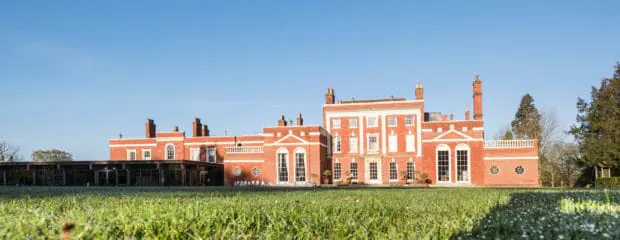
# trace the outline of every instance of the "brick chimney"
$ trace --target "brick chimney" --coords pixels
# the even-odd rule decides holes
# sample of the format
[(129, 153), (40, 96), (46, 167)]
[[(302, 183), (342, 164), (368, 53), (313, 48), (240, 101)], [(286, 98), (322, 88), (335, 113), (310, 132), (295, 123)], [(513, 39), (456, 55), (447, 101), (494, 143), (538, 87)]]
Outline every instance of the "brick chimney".
[(301, 112), (298, 114), (297, 121), (297, 126), (303, 126), (303, 120)]
[(471, 116), (469, 107), (467, 107), (465, 111), (465, 120), (471, 120)]
[(479, 78), (479, 74), (476, 74), (475, 80), (473, 83), (473, 91), (474, 111), (474, 120), (482, 120), (483, 116), (482, 105), (482, 82)]
[(281, 115), (281, 117), (278, 121), (278, 126), (286, 126), (287, 124), (287, 122), (284, 116), (285, 115)]
[(416, 100), (423, 100), (424, 98), (424, 96), (423, 83), (419, 82), (415, 84), (417, 85), (416, 86), (415, 93)]
[(203, 136), (209, 136), (209, 131), (208, 126), (203, 124), (202, 127), (202, 131), (201, 129), (202, 135)]
[(147, 121), (145, 125), (146, 129), (146, 138), (155, 138), (156, 136), (156, 126), (154, 122), (155, 121), (151, 119), (147, 119)]
[(193, 123), (193, 127), (192, 136), (194, 137), (198, 137), (202, 136), (202, 126), (200, 118), (198, 118), (196, 117)]
[(334, 92), (332, 88), (327, 88), (327, 91), (325, 95), (325, 104), (334, 104), (335, 102), (335, 97)]

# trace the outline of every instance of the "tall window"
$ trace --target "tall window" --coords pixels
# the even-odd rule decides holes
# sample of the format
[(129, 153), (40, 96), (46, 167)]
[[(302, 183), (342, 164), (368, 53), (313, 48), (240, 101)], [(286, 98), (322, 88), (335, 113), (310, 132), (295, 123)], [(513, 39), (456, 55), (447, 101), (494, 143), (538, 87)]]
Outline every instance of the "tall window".
[(406, 116), (405, 119), (405, 125), (409, 126), (413, 125), (413, 119), (414, 119), (412, 115), (408, 115), (410, 116)]
[(136, 160), (136, 150), (134, 149), (129, 149), (131, 150), (127, 150), (127, 160)]
[(197, 161), (201, 160), (200, 159), (200, 149), (198, 148), (191, 148), (190, 151), (190, 160)]
[(349, 128), (357, 128), (357, 119), (355, 118), (350, 118), (349, 121)]
[(207, 157), (207, 161), (211, 163), (215, 163), (216, 161), (216, 148), (214, 147), (210, 147), (206, 149)]
[(357, 152), (358, 147), (357, 138), (356, 136), (350, 136), (349, 139), (349, 151), (350, 153), (354, 153)]
[(376, 162), (372, 162), (370, 163), (369, 164), (369, 176), (370, 180), (378, 180), (378, 167)]
[(149, 149), (143, 149), (142, 152), (142, 159), (145, 160), (151, 160), (151, 150)]
[(390, 162), (389, 165), (389, 172), (390, 180), (397, 180), (398, 178), (398, 176), (396, 162)]
[(166, 147), (166, 160), (174, 160), (175, 158), (175, 149), (174, 145), (170, 144), (169, 143)]
[(371, 152), (377, 152), (378, 150), (378, 136), (375, 134), (371, 135), (368, 135), (368, 151)]
[(388, 126), (392, 127), (397, 126), (397, 118), (395, 116), (391, 116), (387, 118)]
[(356, 162), (352, 162), (350, 165), (350, 176), (352, 180), (357, 180), (358, 178), (358, 164)]
[(398, 146), (397, 135), (394, 134), (396, 133), (392, 133), (388, 138), (388, 145), (389, 152), (397, 152), (398, 150)]
[(341, 151), (341, 140), (340, 136), (335, 136), (334, 138), (333, 136), (334, 152), (336, 153), (340, 153)]
[(469, 152), (469, 147), (465, 145), (458, 145), (456, 148), (456, 155), (457, 159), (456, 163), (457, 177), (457, 181), (464, 182), (468, 182), (469, 180), (468, 164)]
[(277, 155), (278, 176), (278, 181), (281, 182), (288, 182), (288, 164), (287, 166), (288, 158), (288, 153), (286, 152), (278, 152)]
[(407, 162), (407, 180), (411, 180), (415, 179), (415, 167), (413, 162)]
[(333, 173), (334, 179), (341, 179), (341, 175), (342, 171), (341, 167), (341, 163), (337, 162), (335, 163), (334, 164), (334, 175)]
[(450, 155), (449, 147), (446, 145), (440, 145), (437, 150), (437, 163), (438, 181), (443, 182), (449, 182), (450, 180), (450, 168), (449, 164), (450, 160), (449, 154)]
[(305, 156), (305, 152), (301, 151), (299, 152), (295, 152), (295, 178), (296, 182), (305, 182), (306, 180)]
[(415, 140), (414, 136), (412, 132), (409, 132), (406, 136), (406, 152), (415, 152)]
[(332, 120), (333, 128), (341, 128), (341, 119), (337, 118), (333, 119)]
[(375, 116), (371, 116), (373, 117), (367, 117), (367, 127), (376, 127), (378, 126), (377, 117)]

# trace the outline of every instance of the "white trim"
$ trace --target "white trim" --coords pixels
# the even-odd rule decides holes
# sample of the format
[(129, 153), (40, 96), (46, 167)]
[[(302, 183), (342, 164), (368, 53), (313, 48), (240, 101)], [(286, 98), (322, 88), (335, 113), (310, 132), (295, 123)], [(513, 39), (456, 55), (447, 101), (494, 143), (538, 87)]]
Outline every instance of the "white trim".
[(364, 125), (363, 116), (360, 115), (359, 118), (359, 125), (360, 123), (359, 132), (360, 132), (359, 137), (359, 148), (358, 150), (360, 154), (361, 154), (365, 153), (364, 144), (365, 137), (364, 132)]
[(273, 137), (273, 133), (263, 133), (262, 136), (265, 137)]
[(274, 143), (268, 144), (264, 144), (264, 146), (290, 146), (307, 145), (319, 145), (324, 147), (328, 147), (324, 144), (319, 142), (310, 142), (306, 143), (277, 143), (279, 144)]
[(379, 127), (379, 117), (376, 115), (372, 115), (370, 116), (366, 116), (367, 120), (368, 119), (372, 118), (375, 119), (375, 124), (371, 125), (373, 126), (369, 125), (369, 123), (371, 121), (366, 121), (366, 128), (375, 128)]
[(462, 132), (466, 132), (468, 129), (469, 128), (465, 126), (463, 127), (462, 128)]
[(400, 101), (379, 101), (373, 102), (353, 103), (349, 103), (329, 104), (324, 104), (323, 107), (327, 107), (328, 106), (332, 107), (339, 106), (361, 105), (371, 105), (375, 104), (392, 103), (422, 103), (425, 101), (423, 100), (402, 100)]
[(381, 138), (382, 136), (381, 143), (381, 151), (384, 156), (387, 152), (387, 147), (386, 126), (387, 124), (386, 119), (386, 115), (381, 115), (382, 124), (381, 125)]
[(301, 138), (297, 136), (292, 134), (292, 131), (289, 131), (289, 134), (285, 136), (273, 143), (274, 144), (281, 144), (279, 143), (290, 137), (292, 137), (296, 139), (302, 143), (306, 143), (305, 144), (309, 143), (308, 141)]
[(511, 157), (484, 157), (483, 160), (537, 160), (540, 158), (537, 156), (515, 156)]
[(430, 140), (439, 140), (443, 137), (450, 133), (455, 133), (465, 138), (470, 140), (473, 139), (472, 137), (465, 134), (456, 130), (452, 129), (448, 131)]
[[(369, 153), (375, 154), (380, 152), (379, 149), (379, 134), (377, 133), (373, 133), (371, 134), (367, 134), (366, 139), (367, 137), (368, 147), (368, 148), (366, 152)], [(370, 143), (369, 139), (371, 136), (375, 136), (377, 141), (376, 143), (377, 145), (377, 149), (374, 150), (376, 151), (371, 151), (370, 147)]]
[(473, 127), (472, 130), (475, 131), (483, 131), (484, 130), (483, 127)]
[(456, 122), (481, 122), (484, 120), (450, 120), (446, 121), (433, 121), (425, 122), (430, 124), (435, 123), (444, 123), (451, 122), (449, 123)]
[(433, 132), (433, 129), (422, 129), (422, 132)]
[(263, 160), (224, 160), (223, 163), (262, 163), (265, 161)]
[(159, 142), (176, 141), (182, 141), (186, 138), (184, 137), (160, 137), (156, 138), (156, 141)]
[[(294, 163), (293, 170), (293, 178), (294, 176), (293, 182), (298, 184), (301, 183), (307, 183), (308, 181), (308, 170), (307, 161), (308, 155), (306, 150), (302, 147), (297, 147), (293, 152), (293, 165)], [(298, 153), (303, 153), (304, 155), (304, 177), (305, 181), (297, 181), (297, 159), (296, 154)]]
[[(276, 159), (275, 164), (276, 162), (276, 183), (280, 184), (281, 183), (286, 183), (290, 182), (290, 162), (289, 160), (290, 154), (287, 148), (281, 147), (276, 152)], [(286, 153), (286, 157), (285, 162), (286, 160), (287, 177), (287, 181), (285, 182), (281, 182), (280, 179), (280, 165), (279, 154), (281, 153)]]
[[(358, 137), (353, 134), (348, 138), (348, 143), (349, 153), (357, 153), (359, 150), (359, 146), (358, 141), (359, 143), (359, 137)], [(353, 138), (355, 138), (355, 150), (353, 150), (351, 142), (352, 137)], [(352, 133), (354, 133), (353, 131)]]
[[(129, 160), (138, 160), (137, 153), (136, 149), (127, 149), (126, 152), (126, 159)], [(130, 159), (130, 154), (133, 153), (134, 155), (134, 159)]]
[[(167, 160), (175, 160), (176, 158), (176, 148), (173, 143), (169, 143), (165, 145), (165, 154), (164, 159)], [(168, 159), (169, 154), (168, 153), (168, 146), (172, 146), (173, 148), (173, 159)]]
[(321, 132), (309, 132), (309, 134), (307, 135), (312, 136), (320, 136), (321, 134)]
[(422, 157), (422, 150), (423, 152), (422, 143), (422, 116), (418, 113), (417, 115), (416, 113), (416, 117), (417, 133), (416, 131), (417, 137), (415, 138), (415, 142), (416, 140), (418, 145), (417, 148), (417, 157)]
[[(332, 128), (335, 129), (340, 129), (342, 126), (342, 122), (341, 118), (333, 118), (331, 119), (332, 123)], [(338, 126), (335, 126), (337, 125), (333, 123), (337, 121), (338, 122), (339, 122)]]
[[(217, 147), (206, 147), (205, 150), (206, 160), (205, 158), (206, 162), (214, 163), (217, 163)], [(209, 150), (212, 149), (213, 149), (214, 156), (214, 160), (213, 162), (209, 161)]]
[(482, 141), (485, 139), (481, 139), (482, 138), (478, 139), (449, 139), (431, 140), (423, 140), (423, 142), (463, 142), (478, 141)]
[[(471, 149), (469, 145), (465, 144), (458, 144), (455, 148), (454, 155), (455, 162), (455, 166), (456, 172), (455, 170), (456, 183), (471, 183)], [(467, 151), (467, 181), (459, 181), (458, 178), (458, 151), (464, 151), (462, 150)]]
[[(388, 152), (394, 153), (392, 152), (398, 152), (398, 136), (394, 134), (390, 134), (392, 135), (388, 136)], [(391, 141), (392, 140), (394, 141)]]
[[(152, 160), (152, 153), (151, 149), (142, 149), (141, 152), (142, 156), (142, 160), (148, 160)], [(149, 152), (149, 155), (148, 159), (146, 159), (145, 155), (144, 157), (145, 152)]]
[[(436, 167), (436, 183), (439, 184), (447, 184), (451, 183), (452, 177), (451, 179), (452, 161), (451, 150), (449, 146), (445, 144), (439, 144), (435, 149), (435, 159), (434, 159)], [(438, 159), (438, 152), (441, 151), (445, 151), (447, 150), (448, 152), (448, 181), (439, 181), (439, 173), (438, 168), (439, 170)]]
[[(190, 160), (194, 161), (198, 161), (202, 160), (200, 158), (200, 148), (190, 148)], [(197, 155), (197, 159), (191, 159), (194, 157), (194, 153), (197, 152), (198, 156)]]
[(223, 142), (187, 142), (183, 144), (186, 146), (205, 145), (234, 145), (237, 143), (241, 142), (243, 145), (248, 144), (261, 144), (265, 142), (263, 141), (236, 141), (238, 142), (231, 141), (225, 142), (221, 141)]
[(153, 143), (151, 144), (110, 144), (109, 147), (144, 147), (157, 146), (157, 144)]

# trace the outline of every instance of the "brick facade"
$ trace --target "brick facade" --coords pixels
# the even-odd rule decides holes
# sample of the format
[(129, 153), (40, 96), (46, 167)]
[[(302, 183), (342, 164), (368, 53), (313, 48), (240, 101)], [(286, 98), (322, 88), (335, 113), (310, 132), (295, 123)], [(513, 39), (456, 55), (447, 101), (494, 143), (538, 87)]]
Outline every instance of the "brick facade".
[[(169, 159), (214, 162), (224, 164), (225, 185), (233, 185), (242, 182), (288, 185), (305, 185), (325, 180), (335, 183), (343, 182), (347, 176), (351, 176), (351, 182), (359, 184), (392, 184), (404, 181), (413, 182), (423, 174), (427, 175), (433, 184), (487, 186), (538, 186), (538, 148), (536, 140), (484, 141), (484, 125), (482, 110), (482, 81), (476, 76), (473, 85), (473, 120), (468, 107), (464, 114), (465, 120), (454, 120), (454, 116), (425, 112), (423, 83), (416, 84), (415, 100), (396, 98), (369, 100), (336, 100), (334, 89), (328, 87), (323, 108), (323, 126), (304, 126), (301, 112), (297, 117), (296, 124), (288, 123), (282, 115), (274, 127), (265, 127), (262, 135), (238, 136), (210, 136), (207, 126), (202, 124), (198, 118), (193, 121), (191, 138), (176, 129), (170, 132), (156, 132), (154, 120), (148, 119), (146, 125), (146, 138), (136, 139), (110, 139), (110, 159), (115, 160), (149, 160), (164, 160)], [(333, 170), (332, 176), (327, 179), (321, 174), (326, 170)]]

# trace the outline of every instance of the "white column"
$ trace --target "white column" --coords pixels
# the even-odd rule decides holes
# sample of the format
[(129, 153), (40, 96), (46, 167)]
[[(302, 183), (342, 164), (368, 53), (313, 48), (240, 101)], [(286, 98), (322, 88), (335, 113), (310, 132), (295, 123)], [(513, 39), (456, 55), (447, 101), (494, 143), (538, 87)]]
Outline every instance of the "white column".
[(382, 148), (382, 154), (386, 154), (386, 117), (385, 115), (381, 115), (381, 122), (382, 120), (381, 126)]
[(363, 117), (361, 114), (359, 117), (359, 122), (358, 126), (359, 130), (359, 138), (358, 136), (359, 142), (359, 151), (360, 155), (366, 153), (364, 146), (365, 135), (364, 134), (364, 124)]
[(416, 116), (417, 120), (416, 124), (417, 126), (417, 138), (415, 139), (417, 142), (417, 147), (416, 152), (417, 150), (417, 156), (420, 157), (422, 156), (422, 133), (421, 129), (422, 123), (420, 110), (419, 108)]

